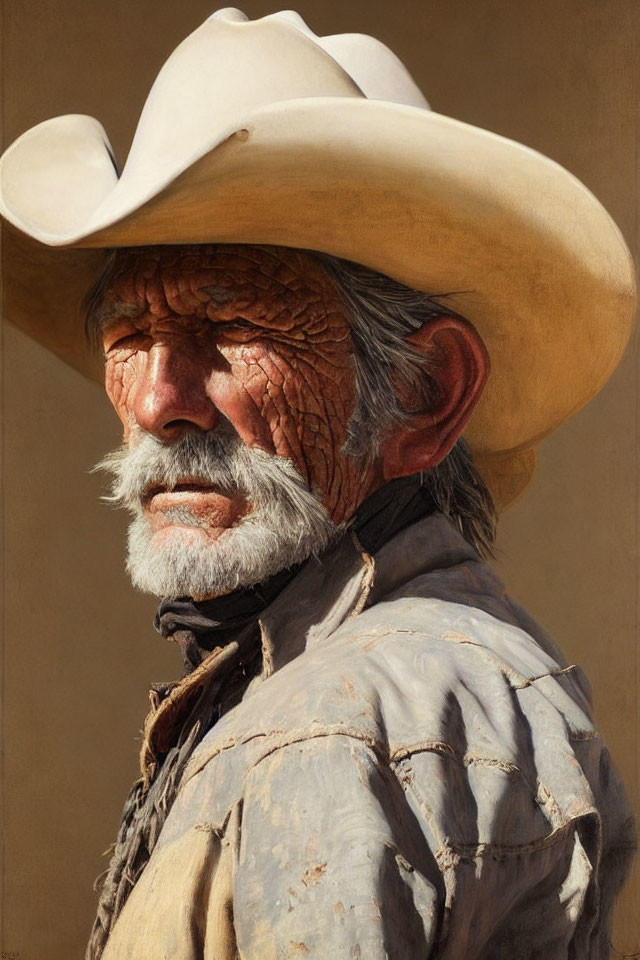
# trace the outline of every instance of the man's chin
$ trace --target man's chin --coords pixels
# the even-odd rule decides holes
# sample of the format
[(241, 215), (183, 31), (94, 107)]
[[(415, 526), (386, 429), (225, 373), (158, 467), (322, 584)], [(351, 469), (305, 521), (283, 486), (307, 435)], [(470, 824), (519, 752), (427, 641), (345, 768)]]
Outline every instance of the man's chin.
[(225, 595), (239, 588), (251, 587), (321, 551), (336, 530), (329, 522), (323, 527), (306, 529), (253, 514), (230, 528), (211, 528), (175, 522), (154, 532), (145, 515), (141, 514), (134, 519), (129, 528), (127, 569), (135, 588), (160, 598), (189, 597), (201, 599)]
[(184, 596), (199, 597), (219, 595), (231, 592), (242, 584), (238, 580), (238, 570), (229, 569), (226, 550), (221, 550), (220, 546), (233, 532), (233, 528), (201, 526), (178, 520), (164, 524), (158, 529), (143, 516), (134, 520), (129, 529), (129, 548), (127, 569), (136, 588), (161, 598)]
[[(285, 458), (245, 445), (238, 436), (216, 430), (205, 433), (187, 433), (174, 444), (165, 445), (145, 433), (133, 448), (123, 449), (101, 463), (114, 477), (110, 502), (123, 506), (134, 515), (129, 530), (129, 551), (127, 567), (136, 588), (162, 598), (220, 596), (241, 587), (253, 586), (323, 550), (340, 529), (330, 519), (321, 498), (311, 491), (295, 465)], [(156, 538), (161, 527), (168, 528)]]

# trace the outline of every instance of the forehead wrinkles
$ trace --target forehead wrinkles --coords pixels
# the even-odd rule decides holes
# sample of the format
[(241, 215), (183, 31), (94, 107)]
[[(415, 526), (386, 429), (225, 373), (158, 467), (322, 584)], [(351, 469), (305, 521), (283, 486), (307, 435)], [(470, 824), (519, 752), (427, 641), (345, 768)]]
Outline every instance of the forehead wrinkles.
[(308, 319), (317, 313), (336, 313), (340, 304), (333, 283), (311, 254), (286, 248), (226, 245), (220, 246), (199, 245), (193, 246), (136, 248), (118, 251), (107, 296), (112, 305), (130, 304), (125, 315), (132, 315), (131, 311), (148, 312), (161, 319), (171, 315), (227, 320), (246, 313), (285, 327), (294, 326), (300, 314), (305, 313)]

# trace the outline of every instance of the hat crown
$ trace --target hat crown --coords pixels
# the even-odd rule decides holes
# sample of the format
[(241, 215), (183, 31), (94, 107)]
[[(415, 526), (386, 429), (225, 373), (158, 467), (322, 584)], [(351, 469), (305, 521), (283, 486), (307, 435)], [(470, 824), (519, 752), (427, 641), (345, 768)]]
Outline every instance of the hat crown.
[(174, 175), (184, 158), (207, 150), (241, 128), (243, 115), (270, 104), (304, 98), (333, 97), (366, 97), (428, 108), (428, 104), (399, 59), (384, 44), (367, 35), (353, 34), (318, 37), (295, 11), (282, 11), (253, 21), (235, 7), (217, 11), (179, 45), (160, 70), (143, 109), (123, 175), (126, 179), (161, 175), (165, 171)]
[[(425, 108), (429, 108), (428, 103), (403, 63), (385, 44), (373, 37), (359, 33), (339, 34), (327, 36), (317, 36), (296, 11), (286, 10), (275, 13), (255, 22), (274, 19), (289, 24), (301, 32), (328, 53), (356, 83), (366, 98)], [(224, 8), (212, 14), (209, 20), (222, 20), (244, 23), (248, 21), (247, 16), (237, 8)]]
[(128, 179), (151, 174), (154, 178), (166, 171), (173, 173), (183, 160), (212, 147), (243, 127), (243, 119), (251, 112), (274, 103), (309, 97), (363, 97), (357, 84), (312, 38), (311, 32), (292, 25), (290, 18), (274, 15), (251, 21), (238, 11), (223, 11), (207, 20), (177, 47), (162, 67), (152, 87), (140, 117), (123, 175)]

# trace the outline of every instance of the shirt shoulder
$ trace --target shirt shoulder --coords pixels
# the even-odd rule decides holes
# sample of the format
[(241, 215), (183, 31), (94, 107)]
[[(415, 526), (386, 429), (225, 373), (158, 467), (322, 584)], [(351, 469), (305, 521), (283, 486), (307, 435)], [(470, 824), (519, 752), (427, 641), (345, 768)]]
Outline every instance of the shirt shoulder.
[[(414, 790), (424, 783), (426, 805), (446, 807), (446, 791), (456, 789), (459, 772), (482, 780), (497, 779), (512, 791), (516, 783), (526, 796), (527, 810), (542, 802), (554, 811), (553, 822), (559, 824), (579, 809), (594, 808), (584, 767), (598, 766), (602, 746), (592, 723), (578, 667), (561, 667), (525, 632), (478, 609), (433, 598), (411, 597), (380, 603), (343, 624), (332, 634), (253, 687), (251, 694), (218, 722), (193, 754), (184, 781), (206, 774), (207, 792), (223, 820), (227, 809), (240, 797), (247, 772), (269, 755), (292, 744), (338, 735), (362, 742), (403, 778), (410, 766)], [(432, 796), (433, 764), (439, 767), (437, 782), (446, 786), (440, 800)]]

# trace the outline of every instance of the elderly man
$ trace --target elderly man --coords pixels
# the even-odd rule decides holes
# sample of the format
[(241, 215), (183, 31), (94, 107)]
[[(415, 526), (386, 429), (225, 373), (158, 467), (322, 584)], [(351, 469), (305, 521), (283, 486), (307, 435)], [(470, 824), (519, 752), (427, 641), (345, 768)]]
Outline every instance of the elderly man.
[(337, 955), (346, 958), (605, 958), (611, 910), (633, 843), (624, 793), (593, 725), (585, 680), (504, 590), (480, 556), (491, 551), (495, 511), (524, 487), (535, 466), (535, 443), (595, 393), (617, 361), (628, 333), (632, 296), (630, 264), (615, 227), (594, 198), (560, 168), (522, 147), (431, 113), (399, 61), (369, 37), (316, 37), (294, 13), (278, 14), (253, 23), (229, 9), (214, 16), (182, 44), (162, 69), (141, 118), (127, 166), (118, 180), (102, 132), (88, 117), (63, 117), (28, 131), (3, 157), (2, 213), (41, 244), (112, 248), (86, 300), (88, 334), (105, 352), (107, 393), (124, 427), (124, 446), (102, 464), (113, 474), (112, 499), (132, 512), (127, 567), (136, 586), (161, 598), (155, 626), (182, 648), (185, 678), (153, 689), (141, 756), (141, 775), (127, 801), (88, 949), (88, 960), (215, 960)]

